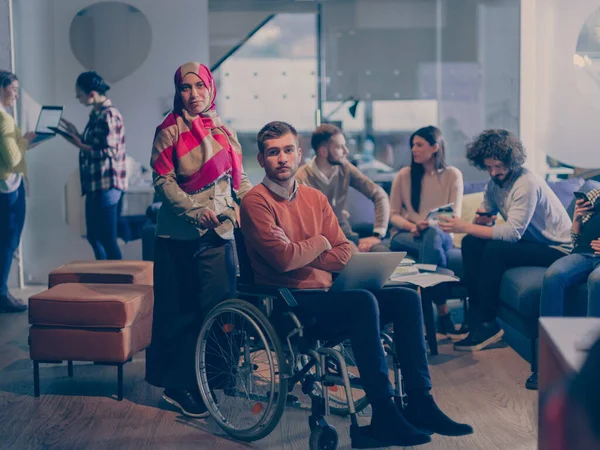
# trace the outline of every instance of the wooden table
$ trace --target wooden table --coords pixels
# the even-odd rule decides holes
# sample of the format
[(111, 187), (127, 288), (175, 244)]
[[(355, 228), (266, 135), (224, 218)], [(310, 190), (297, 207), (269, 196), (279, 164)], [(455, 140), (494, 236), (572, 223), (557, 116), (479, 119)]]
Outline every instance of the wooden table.
[[(579, 371), (589, 352), (580, 350), (579, 342), (590, 333), (598, 332), (600, 338), (600, 318), (558, 318), (546, 317), (539, 320), (539, 398), (542, 398), (545, 393), (559, 382)], [(539, 426), (538, 442), (542, 441), (543, 430)], [(543, 416), (539, 413), (538, 418)], [(538, 420), (539, 425), (543, 422)]]

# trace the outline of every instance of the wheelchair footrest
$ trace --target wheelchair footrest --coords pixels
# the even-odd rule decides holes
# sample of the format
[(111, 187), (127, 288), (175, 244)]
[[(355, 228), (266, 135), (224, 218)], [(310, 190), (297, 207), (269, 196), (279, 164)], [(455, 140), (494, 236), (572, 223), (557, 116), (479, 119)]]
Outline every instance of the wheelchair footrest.
[(391, 444), (385, 443), (371, 437), (369, 432), (370, 430), (370, 426), (358, 427), (360, 426), (351, 425), (350, 430), (351, 448), (356, 449), (369, 449), (387, 447)]

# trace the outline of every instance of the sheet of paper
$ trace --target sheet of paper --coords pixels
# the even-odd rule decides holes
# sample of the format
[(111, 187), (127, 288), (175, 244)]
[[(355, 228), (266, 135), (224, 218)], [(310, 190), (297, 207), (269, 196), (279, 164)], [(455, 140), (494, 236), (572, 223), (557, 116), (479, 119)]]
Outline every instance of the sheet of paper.
[(392, 275), (386, 285), (400, 284), (409, 283), (424, 288), (431, 287), (446, 282), (458, 282), (459, 280), (457, 277), (443, 274), (427, 273), (420, 273), (413, 275), (408, 275), (396, 276)]
[(437, 269), (437, 265), (433, 264), (416, 264), (413, 266), (422, 271), (433, 272), (435, 272)]

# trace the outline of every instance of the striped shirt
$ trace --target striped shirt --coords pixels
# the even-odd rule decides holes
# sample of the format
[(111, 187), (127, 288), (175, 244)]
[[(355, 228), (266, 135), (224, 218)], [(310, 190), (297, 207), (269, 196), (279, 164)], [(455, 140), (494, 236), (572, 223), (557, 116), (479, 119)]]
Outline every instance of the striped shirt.
[(112, 104), (107, 98), (99, 110), (93, 109), (83, 134), (82, 143), (92, 146), (92, 151), (80, 150), (79, 157), (81, 187), (83, 195), (97, 191), (105, 191), (114, 188), (124, 191), (127, 189), (125, 140), (125, 129), (120, 112)]

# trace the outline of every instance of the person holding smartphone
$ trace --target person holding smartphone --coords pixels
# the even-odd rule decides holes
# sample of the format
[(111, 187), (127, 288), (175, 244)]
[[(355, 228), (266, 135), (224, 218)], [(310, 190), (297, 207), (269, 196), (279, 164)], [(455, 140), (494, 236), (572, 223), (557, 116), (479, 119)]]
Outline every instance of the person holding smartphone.
[[(412, 162), (410, 167), (401, 168), (393, 182), (390, 197), (392, 233), (390, 247), (391, 251), (406, 251), (419, 263), (436, 265), (445, 269), (448, 261), (447, 253), (453, 246), (451, 234), (431, 225), (427, 217), (431, 210), (453, 203), (452, 214), (460, 216), (462, 209), (463, 187), (463, 178), (460, 170), (445, 163), (445, 144), (442, 133), (437, 127), (428, 126), (415, 131), (411, 136), (409, 142), (412, 153)], [(423, 297), (429, 297), (436, 304), (438, 316), (438, 332), (454, 338), (460, 337), (451, 318), (446, 302), (446, 290), (443, 284), (423, 291)]]
[[(458, 218), (441, 218), (439, 225), (446, 232), (467, 233), (461, 247), (466, 283), (468, 288), (471, 313), (464, 324), (469, 333), (466, 338), (454, 344), (455, 351), (479, 351), (501, 340), (503, 332), (496, 320), (501, 282), (505, 271), (513, 267), (530, 266), (548, 267), (572, 250), (570, 234), (571, 221), (561, 202), (545, 181), (525, 168), (526, 152), (520, 140), (509, 131), (492, 129), (482, 132), (467, 148), (467, 158), (470, 163), (481, 170), (487, 170), (490, 176), (484, 192), (484, 200), (473, 223)], [(495, 212), (501, 213), (506, 222), (499, 224), (495, 223)]]
[(7, 285), (14, 254), (18, 247), (24, 224), (26, 208), (25, 176), (26, 170), (25, 151), (33, 147), (32, 142), (36, 136), (36, 132), (29, 132), (22, 135), (12, 116), (8, 111), (13, 108), (14, 104), (18, 97), (19, 83), (15, 74), (7, 71), (0, 71), (0, 313), (17, 312), (25, 311), (28, 306), (11, 294)]
[(576, 203), (571, 234), (573, 243), (573, 252), (569, 255), (561, 258), (551, 265), (545, 274), (540, 301), (540, 316), (547, 316), (562, 317), (564, 313), (565, 292), (568, 288), (586, 281), (588, 285), (588, 307), (587, 314), (591, 317), (600, 317), (600, 189), (590, 190), (587, 194), (578, 193)]
[(122, 256), (117, 239), (117, 234), (119, 210), (118, 206), (123, 192), (127, 189), (125, 135), (125, 129), (122, 116), (105, 94), (110, 88), (96, 72), (83, 72), (77, 79), (75, 87), (76, 97), (82, 105), (92, 108), (87, 125), (81, 134), (71, 122), (63, 118), (61, 124), (67, 133), (58, 133), (79, 149), (79, 162), (81, 189), (85, 198), (86, 236), (97, 260), (121, 260)]

